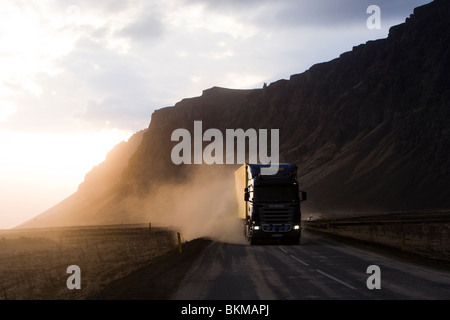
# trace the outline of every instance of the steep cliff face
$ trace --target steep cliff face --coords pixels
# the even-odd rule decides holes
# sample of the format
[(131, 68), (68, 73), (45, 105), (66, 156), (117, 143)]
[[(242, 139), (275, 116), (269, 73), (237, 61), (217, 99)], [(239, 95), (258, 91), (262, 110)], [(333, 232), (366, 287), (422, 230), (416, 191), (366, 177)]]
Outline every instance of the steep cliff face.
[(239, 165), (174, 165), (171, 159), (171, 150), (178, 142), (171, 141), (171, 134), (175, 129), (184, 128), (193, 133), (194, 120), (202, 120), (203, 129), (216, 128), (225, 133), (225, 129), (280, 129), (280, 162), (297, 162), (303, 189), (309, 192), (309, 200), (303, 204), (305, 209), (324, 212), (435, 209), (450, 208), (450, 71), (450, 2), (441, 0), (415, 9), (405, 23), (391, 28), (388, 38), (369, 42), (355, 47), (334, 60), (312, 66), (307, 72), (291, 76), (289, 80), (280, 80), (262, 89), (236, 90), (215, 87), (204, 91), (202, 96), (183, 100), (174, 106), (155, 111), (139, 146), (124, 169), (119, 182), (108, 191), (108, 197), (96, 205), (96, 220), (124, 220), (128, 218), (147, 217), (148, 211), (158, 206), (159, 200), (151, 198), (160, 186), (170, 183), (181, 184), (201, 173), (206, 175), (203, 183), (224, 179), (229, 186), (232, 173)]
[[(239, 91), (216, 88), (205, 90), (201, 97), (183, 100), (174, 107), (158, 110), (153, 115), (147, 138), (133, 158), (127, 170), (127, 180), (138, 186), (148, 188), (162, 173), (168, 180), (172, 177), (171, 173), (189, 170), (188, 166), (175, 168), (170, 159), (170, 152), (175, 143), (170, 141), (171, 132), (178, 128), (192, 129), (194, 120), (202, 120), (204, 129), (217, 128), (225, 132), (225, 128), (280, 128), (280, 160), (298, 163), (304, 189), (311, 192), (307, 206), (319, 210), (398, 210), (439, 208), (450, 206), (449, 182), (450, 118), (450, 45), (449, 3), (445, 1), (436, 1), (428, 5), (417, 8), (405, 23), (391, 28), (389, 38), (362, 44), (332, 61), (315, 65), (305, 72), (271, 84), (265, 89)], [(153, 170), (147, 164), (158, 165), (158, 170)]]

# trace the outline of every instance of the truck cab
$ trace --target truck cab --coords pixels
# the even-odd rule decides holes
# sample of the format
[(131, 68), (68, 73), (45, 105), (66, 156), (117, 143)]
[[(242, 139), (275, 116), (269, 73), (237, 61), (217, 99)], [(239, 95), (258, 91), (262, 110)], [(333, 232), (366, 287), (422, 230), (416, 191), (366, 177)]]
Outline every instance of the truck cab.
[(301, 217), (300, 202), (306, 200), (306, 192), (299, 191), (299, 184), (297, 178), (297, 166), (294, 164), (279, 164), (279, 168), (277, 173), (272, 175), (261, 175), (261, 168), (270, 165), (256, 164), (245, 164), (245, 186), (243, 190), (245, 205), (245, 215), (241, 214), (244, 221), (244, 233), (251, 244), (260, 243), (266, 240), (279, 240), (284, 243), (299, 244), (301, 235)]

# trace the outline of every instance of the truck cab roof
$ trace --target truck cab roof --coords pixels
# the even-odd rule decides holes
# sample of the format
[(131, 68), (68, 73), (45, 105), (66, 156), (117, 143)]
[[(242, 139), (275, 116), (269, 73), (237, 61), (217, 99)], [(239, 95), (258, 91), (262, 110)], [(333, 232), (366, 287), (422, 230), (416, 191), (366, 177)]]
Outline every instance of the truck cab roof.
[(278, 165), (278, 172), (272, 176), (291, 176), (294, 178), (298, 177), (297, 176), (297, 167), (295, 164), (285, 163), (280, 163), (278, 164), (247, 164), (250, 170), (251, 176), (251, 178), (254, 178), (258, 176), (261, 172), (261, 168), (268, 167), (272, 165)]

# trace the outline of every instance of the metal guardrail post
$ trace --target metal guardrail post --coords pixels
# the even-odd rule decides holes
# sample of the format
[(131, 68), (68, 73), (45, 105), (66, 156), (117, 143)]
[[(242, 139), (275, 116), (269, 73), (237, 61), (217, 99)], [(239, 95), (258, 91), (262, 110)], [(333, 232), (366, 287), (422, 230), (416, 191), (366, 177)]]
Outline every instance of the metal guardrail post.
[(181, 236), (180, 232), (177, 232), (178, 242), (179, 253), (181, 254), (182, 252), (181, 237)]

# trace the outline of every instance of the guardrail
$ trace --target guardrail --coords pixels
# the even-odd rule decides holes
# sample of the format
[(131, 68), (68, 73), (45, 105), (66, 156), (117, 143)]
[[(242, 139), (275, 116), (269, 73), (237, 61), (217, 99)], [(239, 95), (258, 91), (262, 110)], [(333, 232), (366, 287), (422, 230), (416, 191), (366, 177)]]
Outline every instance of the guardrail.
[(405, 251), (436, 259), (450, 261), (450, 212), (445, 211), (443, 212), (430, 212), (398, 213), (346, 218), (327, 218), (309, 221), (304, 221), (304, 228), (331, 233), (342, 236), (367, 241), (392, 247)]

